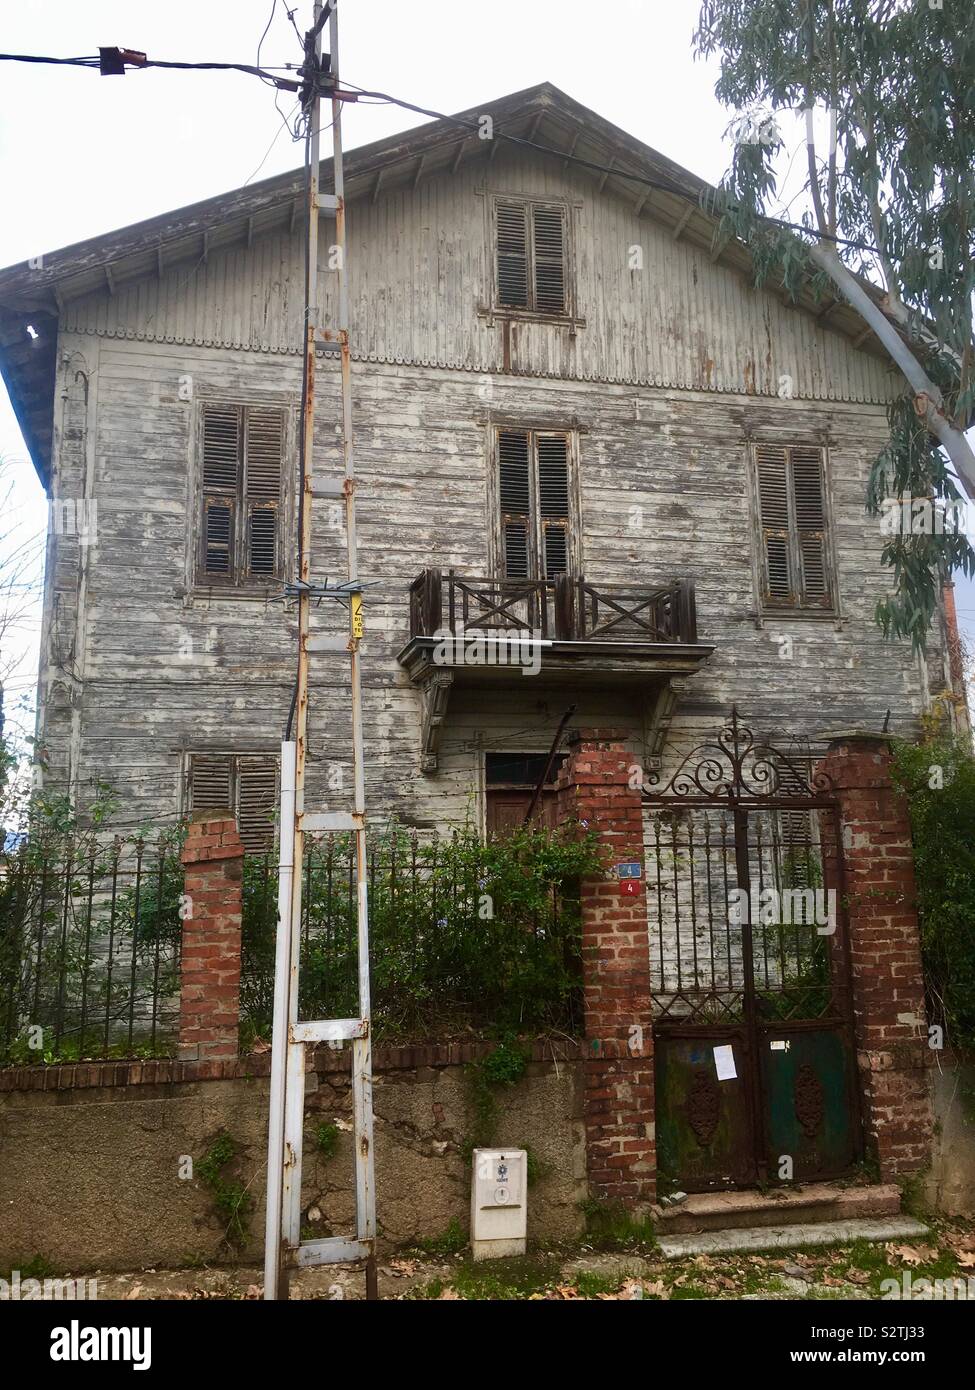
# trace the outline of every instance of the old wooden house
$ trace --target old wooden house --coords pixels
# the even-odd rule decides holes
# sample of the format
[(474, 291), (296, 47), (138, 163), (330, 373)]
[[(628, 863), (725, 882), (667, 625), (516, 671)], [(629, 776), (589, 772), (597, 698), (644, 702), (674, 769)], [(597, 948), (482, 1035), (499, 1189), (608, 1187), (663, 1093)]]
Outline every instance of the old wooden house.
[[(886, 434), (885, 404), (899, 384), (877, 343), (843, 304), (752, 287), (746, 250), (717, 242), (698, 179), (546, 83), (478, 110), (527, 145), (484, 139), (442, 120), (356, 150), (347, 160), (361, 578), (368, 583), (364, 677), (369, 816), (417, 827), (519, 818), (564, 710), (575, 705), (574, 722), (626, 729), (636, 761), (650, 768), (738, 705), (753, 726), (817, 750), (826, 731), (857, 725), (910, 733), (932, 698), (952, 684), (944, 622), (934, 631), (926, 660), (881, 639), (872, 612), (889, 585), (878, 524), (863, 509), (866, 474)], [(295, 618), (281, 594), (295, 555), (295, 468), (303, 314), (301, 175), (277, 177), (0, 272), (0, 363), (34, 461), (52, 500), (41, 661), (39, 727), (45, 784), (87, 798), (94, 778), (118, 785), (128, 826), (231, 802), (250, 845), (265, 843), (295, 669)], [(315, 659), (309, 785), (316, 802), (342, 807), (350, 744), (342, 658)], [(494, 646), (437, 648), (442, 631), (503, 633), (514, 625), (539, 636), (538, 660), (500, 662)], [(317, 471), (336, 471), (337, 364), (321, 362)], [(320, 505), (314, 571), (335, 576), (344, 567), (340, 508)], [(322, 322), (331, 315), (326, 269)]]
[[(923, 656), (883, 639), (873, 616), (891, 576), (880, 563), (885, 539), (863, 504), (869, 469), (887, 437), (886, 404), (901, 387), (881, 349), (845, 305), (810, 289), (796, 303), (774, 284), (755, 289), (747, 249), (718, 239), (701, 181), (546, 83), (464, 114), (518, 142), (437, 120), (346, 157), (360, 580), (367, 585), (362, 659), (368, 825), (495, 830), (523, 819), (535, 794), (542, 818), (566, 818), (566, 781), (577, 796), (569, 813), (612, 838), (623, 895), (627, 875), (646, 876), (646, 891), (621, 904), (610, 884), (590, 884), (582, 896), (587, 1034), (603, 1060), (588, 1066), (586, 1140), (592, 1189), (604, 1195), (652, 1196), (657, 1147), (661, 1166), (688, 1188), (779, 1178), (782, 1153), (795, 1156), (797, 1176), (844, 1173), (863, 1152), (860, 1102), (885, 1176), (912, 1171), (925, 1161), (922, 998), (909, 834), (880, 752), (837, 731), (917, 733), (920, 718), (960, 693), (950, 601), (945, 601)], [(0, 365), (35, 463), (52, 500), (40, 670), (40, 778), (85, 805), (95, 782), (118, 788), (118, 829), (230, 806), (250, 848), (268, 845), (296, 667), (296, 615), (283, 589), (294, 573), (298, 422), (305, 320), (301, 173), (268, 180), (0, 272)], [(351, 802), (348, 662), (339, 651), (313, 657), (307, 805), (347, 811)], [(863, 899), (850, 898), (850, 931), (831, 915), (763, 924), (732, 915), (730, 887), (781, 886), (842, 896), (845, 850)], [(318, 373), (315, 476), (335, 479), (340, 471), (338, 364), (325, 355)], [(316, 502), (312, 575), (345, 577), (343, 510), (325, 497)], [(553, 737), (569, 713), (578, 731), (560, 786), (543, 785)], [(328, 226), (322, 238), (320, 324), (335, 320)], [(338, 605), (317, 609), (318, 631), (348, 632)], [(810, 760), (828, 752), (834, 777), (827, 797)], [(737, 709), (719, 743), (679, 767)]]

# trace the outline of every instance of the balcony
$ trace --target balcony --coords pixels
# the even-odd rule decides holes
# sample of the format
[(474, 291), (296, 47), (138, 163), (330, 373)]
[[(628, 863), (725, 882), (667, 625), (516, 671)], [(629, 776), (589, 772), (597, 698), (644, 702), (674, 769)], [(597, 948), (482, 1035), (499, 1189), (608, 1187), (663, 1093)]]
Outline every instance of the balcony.
[[(713, 645), (698, 642), (693, 584), (685, 579), (660, 586), (595, 584), (580, 576), (561, 576), (555, 581), (474, 577), (428, 567), (410, 585), (410, 638), (397, 657), (412, 682), (424, 689), (424, 770), (436, 767), (436, 748), (451, 689), (458, 685), (487, 687), (516, 686), (529, 694), (539, 686), (616, 688), (624, 685), (649, 692), (665, 690), (673, 676), (697, 672), (713, 652)], [(533, 687), (523, 685), (527, 676), (534, 677)]]

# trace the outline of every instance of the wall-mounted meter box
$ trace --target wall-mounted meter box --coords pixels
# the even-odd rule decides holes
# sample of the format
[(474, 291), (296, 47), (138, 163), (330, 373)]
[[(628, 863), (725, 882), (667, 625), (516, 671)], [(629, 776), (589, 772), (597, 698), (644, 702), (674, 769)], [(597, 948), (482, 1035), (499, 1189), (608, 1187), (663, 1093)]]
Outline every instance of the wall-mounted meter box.
[(482, 1149), (474, 1149), (472, 1164), (471, 1243), (474, 1260), (520, 1255), (526, 1251), (527, 1205), (526, 1152), (519, 1149)]

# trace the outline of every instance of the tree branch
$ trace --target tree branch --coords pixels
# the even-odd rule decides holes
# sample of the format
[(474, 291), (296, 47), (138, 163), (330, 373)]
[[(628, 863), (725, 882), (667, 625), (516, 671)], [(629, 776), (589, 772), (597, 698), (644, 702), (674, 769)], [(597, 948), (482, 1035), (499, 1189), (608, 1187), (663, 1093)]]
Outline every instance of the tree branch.
[(820, 242), (809, 246), (810, 257), (831, 279), (846, 300), (872, 330), (902, 373), (914, 393), (916, 411), (928, 430), (936, 437), (945, 449), (968, 496), (975, 501), (975, 455), (963, 432), (950, 421), (945, 413), (943, 396), (881, 308), (871, 298), (844, 264), (833, 248)]

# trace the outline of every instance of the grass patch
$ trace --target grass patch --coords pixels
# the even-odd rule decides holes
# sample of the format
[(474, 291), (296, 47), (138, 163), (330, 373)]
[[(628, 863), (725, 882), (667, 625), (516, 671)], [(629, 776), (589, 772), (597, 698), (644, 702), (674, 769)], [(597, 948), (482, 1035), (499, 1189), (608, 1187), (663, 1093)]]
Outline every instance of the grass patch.
[(440, 1236), (418, 1239), (411, 1248), (430, 1256), (447, 1256), (459, 1254), (468, 1245), (468, 1236), (457, 1218), (452, 1218), (447, 1228)]
[(619, 1201), (608, 1201), (588, 1198), (580, 1206), (586, 1220), (586, 1243), (597, 1250), (640, 1249), (655, 1248), (656, 1242), (652, 1219), (648, 1216), (638, 1219)]
[(507, 1301), (525, 1299), (532, 1293), (541, 1292), (560, 1281), (561, 1273), (558, 1259), (548, 1256), (525, 1256), (508, 1259), (476, 1262), (468, 1261), (461, 1265), (452, 1279), (452, 1285), (462, 1298), (469, 1300), (498, 1300)]

